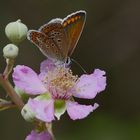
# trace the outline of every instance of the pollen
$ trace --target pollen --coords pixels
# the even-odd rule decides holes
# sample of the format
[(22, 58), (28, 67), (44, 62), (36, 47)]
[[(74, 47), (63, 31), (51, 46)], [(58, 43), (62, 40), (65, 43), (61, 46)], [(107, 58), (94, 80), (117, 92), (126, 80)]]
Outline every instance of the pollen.
[(57, 67), (56, 70), (55, 68), (53, 72), (52, 70), (49, 74), (48, 72), (48, 77), (46, 77), (46, 80), (49, 80), (49, 86), (50, 86), (49, 88), (51, 91), (53, 95), (53, 97), (58, 98), (65, 99), (63, 98), (68, 98), (73, 94), (69, 91), (71, 91), (71, 88), (72, 90), (78, 78), (78, 76), (77, 75), (73, 75), (72, 71), (68, 68), (62, 67)]
[(66, 91), (67, 90), (73, 87), (77, 79), (77, 78), (78, 77), (73, 75), (71, 70), (69, 69), (67, 69), (62, 67), (57, 69), (58, 71), (58, 72), (55, 78), (53, 80), (52, 78), (51, 85), (54, 86), (58, 87)]

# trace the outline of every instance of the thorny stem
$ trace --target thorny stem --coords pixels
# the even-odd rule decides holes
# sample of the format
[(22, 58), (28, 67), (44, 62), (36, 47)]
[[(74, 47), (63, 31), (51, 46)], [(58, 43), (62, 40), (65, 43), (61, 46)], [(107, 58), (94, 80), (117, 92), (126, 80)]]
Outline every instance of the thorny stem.
[(12, 100), (18, 107), (20, 109), (22, 109), (24, 105), (24, 104), (21, 98), (17, 95), (10, 82), (7, 80), (5, 78), (1, 73), (0, 76), (0, 83), (7, 93)]

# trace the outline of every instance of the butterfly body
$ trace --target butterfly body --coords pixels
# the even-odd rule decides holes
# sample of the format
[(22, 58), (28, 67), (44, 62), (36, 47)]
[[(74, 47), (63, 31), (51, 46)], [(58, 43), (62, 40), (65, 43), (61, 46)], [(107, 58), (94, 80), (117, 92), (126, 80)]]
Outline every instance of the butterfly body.
[(40, 49), (42, 53), (50, 59), (51, 59), (59, 63), (65, 63), (67, 60), (72, 54), (80, 37), (82, 31), (85, 23), (86, 16), (86, 12), (84, 11), (78, 11), (76, 12), (71, 14), (66, 17), (67, 18), (61, 19), (59, 18), (53, 19), (49, 22), (46, 24), (40, 27), (39, 30), (29, 30), (28, 35), (27, 33), (27, 38)]

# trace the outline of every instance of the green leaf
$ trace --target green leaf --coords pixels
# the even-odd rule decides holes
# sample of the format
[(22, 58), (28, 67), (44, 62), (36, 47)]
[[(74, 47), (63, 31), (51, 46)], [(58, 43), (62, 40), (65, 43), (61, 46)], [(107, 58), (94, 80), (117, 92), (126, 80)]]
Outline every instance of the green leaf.
[(54, 106), (55, 110), (55, 115), (57, 118), (59, 120), (62, 114), (63, 115), (65, 113), (66, 109), (66, 105), (64, 100), (55, 100)]

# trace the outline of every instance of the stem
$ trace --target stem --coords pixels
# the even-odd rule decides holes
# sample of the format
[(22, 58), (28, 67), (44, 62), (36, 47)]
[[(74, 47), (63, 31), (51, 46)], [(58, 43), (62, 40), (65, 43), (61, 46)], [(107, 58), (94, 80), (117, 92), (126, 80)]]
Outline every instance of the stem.
[(34, 121), (35, 129), (38, 133), (39, 132), (47, 131), (51, 137), (52, 138), (48, 140), (55, 140), (55, 139), (52, 129), (52, 123), (45, 123), (37, 119)]
[(2, 99), (0, 99), (0, 111), (11, 108), (16, 107), (16, 106), (13, 102), (4, 100)]
[(12, 100), (18, 107), (20, 109), (22, 109), (24, 105), (23, 101), (21, 99), (16, 93), (10, 82), (7, 80), (5, 78), (1, 73), (0, 75), (0, 83), (3, 87), (9, 96)]
[(5, 79), (8, 79), (8, 77), (12, 70), (14, 65), (14, 59), (6, 59), (6, 62), (7, 64), (3, 74)]
[(46, 127), (48, 131), (51, 135), (52, 136), (52, 140), (56, 140), (55, 139), (52, 129), (52, 123), (46, 123)]

